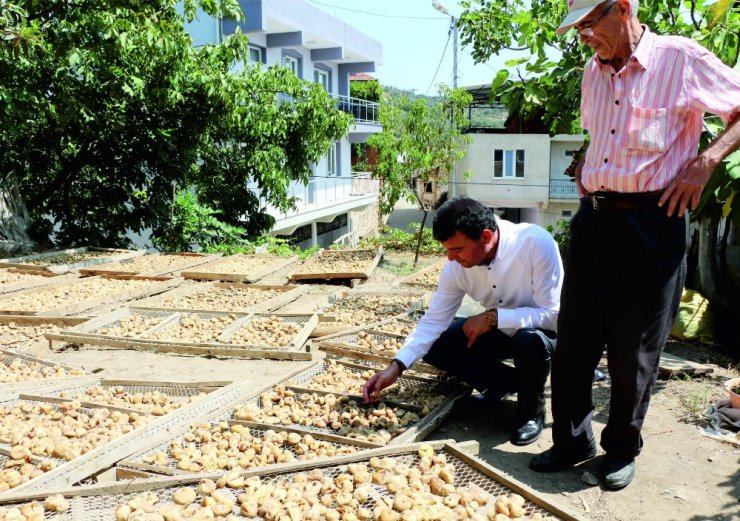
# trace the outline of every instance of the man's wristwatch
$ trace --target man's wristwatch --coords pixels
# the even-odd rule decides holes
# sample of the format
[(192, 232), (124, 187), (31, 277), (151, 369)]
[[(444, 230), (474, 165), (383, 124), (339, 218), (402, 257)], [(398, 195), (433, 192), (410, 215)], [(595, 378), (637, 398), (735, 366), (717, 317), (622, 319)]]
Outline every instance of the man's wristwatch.
[(483, 315), (488, 325), (492, 328), (497, 328), (498, 324), (498, 314), (497, 309), (493, 308), (495, 309), (486, 310), (486, 311)]
[(400, 373), (403, 373), (407, 368), (404, 363), (399, 360), (395, 358), (391, 361), (391, 363), (395, 362), (398, 366), (400, 370)]

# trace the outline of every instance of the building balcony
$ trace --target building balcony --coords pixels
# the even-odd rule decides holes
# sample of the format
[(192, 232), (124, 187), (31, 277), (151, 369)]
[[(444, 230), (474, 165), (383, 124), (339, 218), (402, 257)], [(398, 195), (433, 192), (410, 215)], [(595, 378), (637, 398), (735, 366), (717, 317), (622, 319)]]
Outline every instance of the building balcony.
[[(262, 204), (277, 221), (272, 232), (288, 235), (296, 228), (312, 221), (328, 222), (338, 215), (355, 210), (359, 210), (376, 202), (379, 189), (379, 181), (371, 179), (369, 173), (354, 173), (350, 176), (326, 177), (311, 177), (307, 185), (297, 182), (292, 182), (289, 188), (288, 195), (296, 198), (295, 209), (284, 212), (268, 204), (260, 197)], [(259, 189), (255, 186), (248, 186), (252, 192), (259, 195)]]
[(552, 200), (576, 200), (580, 198), (575, 181), (570, 179), (554, 179), (550, 178), (549, 183), (549, 198)]
[(337, 100), (337, 105), (339, 109), (352, 115), (355, 119), (355, 123), (368, 124), (374, 124), (379, 125), (379, 103), (341, 95), (333, 95)]

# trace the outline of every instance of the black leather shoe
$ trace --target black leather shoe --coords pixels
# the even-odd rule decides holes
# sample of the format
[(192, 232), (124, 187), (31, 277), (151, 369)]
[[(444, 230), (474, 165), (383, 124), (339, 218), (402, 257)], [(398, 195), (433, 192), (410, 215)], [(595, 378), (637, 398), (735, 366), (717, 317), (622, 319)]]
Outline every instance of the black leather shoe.
[(519, 446), (527, 445), (537, 440), (541, 435), (544, 428), (544, 415), (540, 415), (531, 420), (528, 421), (515, 430), (510, 440), (512, 444)]
[(566, 469), (572, 467), (581, 462), (594, 458), (597, 452), (595, 441), (593, 438), (588, 445), (578, 450), (568, 449), (562, 449), (555, 446), (530, 460), (530, 468), (539, 472), (554, 472)]
[(634, 458), (621, 460), (612, 459), (607, 456), (604, 461), (603, 465), (604, 481), (605, 488), (609, 490), (619, 490), (627, 486), (634, 479), (636, 466)]

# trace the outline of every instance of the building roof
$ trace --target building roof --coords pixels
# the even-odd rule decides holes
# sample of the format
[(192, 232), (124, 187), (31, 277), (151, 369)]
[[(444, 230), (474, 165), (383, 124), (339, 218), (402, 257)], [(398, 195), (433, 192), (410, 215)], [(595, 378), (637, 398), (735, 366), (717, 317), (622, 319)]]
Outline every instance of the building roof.
[(366, 73), (355, 73), (350, 75), (350, 80), (353, 81), (375, 81), (378, 79)]

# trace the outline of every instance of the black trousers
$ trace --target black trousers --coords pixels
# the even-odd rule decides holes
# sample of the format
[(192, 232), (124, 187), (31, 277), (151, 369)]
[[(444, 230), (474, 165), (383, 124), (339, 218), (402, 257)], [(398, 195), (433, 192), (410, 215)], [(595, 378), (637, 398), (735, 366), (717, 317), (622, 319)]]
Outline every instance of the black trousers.
[(591, 422), (594, 405), (592, 394), (594, 371), (606, 346), (611, 388), (608, 422), (602, 434), (601, 445), (610, 457), (625, 459), (637, 456), (644, 444), (640, 433), (647, 412), (653, 386), (657, 377), (660, 356), (676, 315), (685, 278), (685, 219), (667, 216), (664, 208), (655, 207), (613, 211), (595, 210), (584, 201), (570, 224), (570, 238), (558, 325), (559, 345), (553, 359), (552, 377), (553, 438), (555, 445), (567, 450), (580, 448), (593, 438)]
[[(441, 335), (424, 358), (424, 361), (455, 376), (480, 391), (487, 391), (491, 394), (516, 392), (518, 396), (517, 407), (517, 417), (519, 421), (527, 421), (545, 412), (544, 387), (551, 368), (551, 357), (556, 345), (555, 332), (535, 329), (522, 329), (511, 337), (495, 329), (479, 337), (471, 348), (467, 347), (468, 340), (462, 329), (466, 319), (458, 319)], [(503, 359), (513, 359), (515, 368), (503, 363)]]

